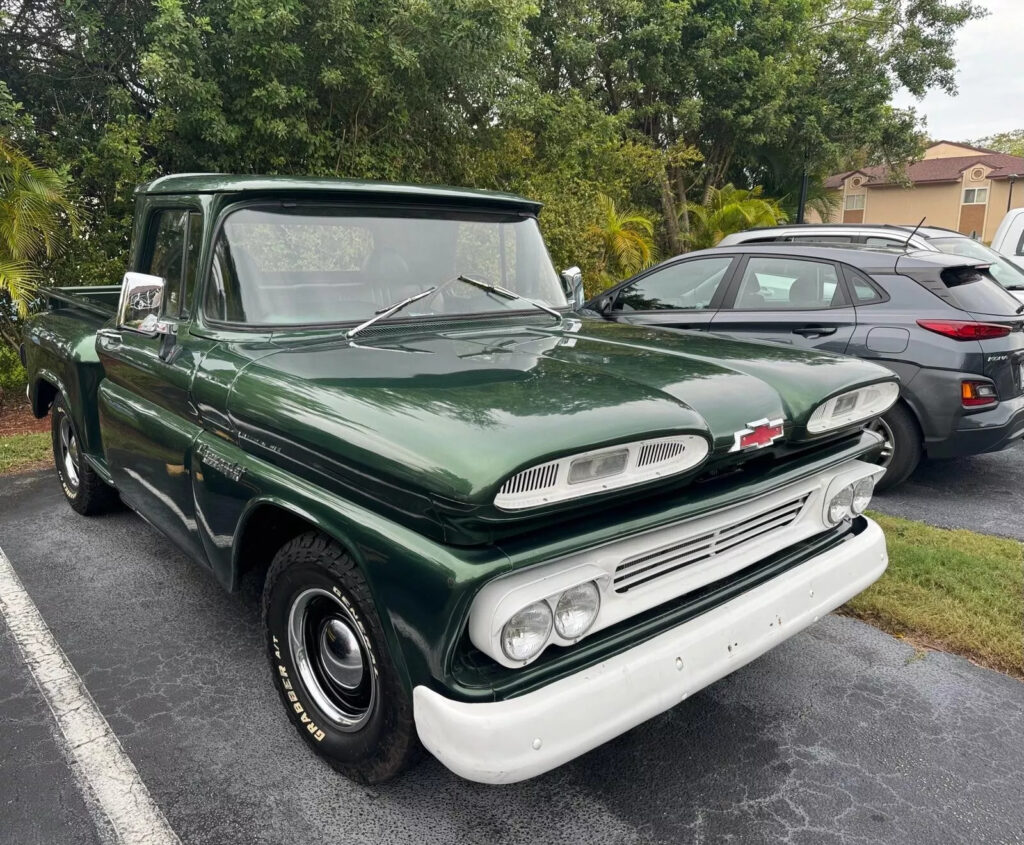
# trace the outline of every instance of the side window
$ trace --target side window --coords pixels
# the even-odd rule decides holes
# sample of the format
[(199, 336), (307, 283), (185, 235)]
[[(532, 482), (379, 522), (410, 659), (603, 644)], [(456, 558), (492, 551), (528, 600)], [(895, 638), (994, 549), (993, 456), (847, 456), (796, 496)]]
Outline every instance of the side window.
[(748, 261), (741, 281), (734, 308), (748, 310), (775, 309), (824, 309), (843, 304), (835, 266), (829, 263), (785, 257), (752, 256)]
[(844, 265), (844, 271), (855, 305), (863, 305), (881, 301), (883, 297), (866, 275), (860, 271)]
[(684, 261), (670, 265), (649, 275), (621, 291), (614, 306), (616, 310), (631, 311), (673, 309), (699, 310), (708, 308), (714, 296), (721, 286), (733, 259), (730, 255)]
[(149, 266), (146, 271), (152, 275), (163, 277), (166, 281), (162, 310), (164, 315), (175, 316), (179, 315), (183, 287), (184, 259), (188, 212), (183, 210), (168, 210), (157, 211), (152, 226), (155, 231)]
[(874, 236), (867, 236), (864, 243), (868, 246), (888, 247), (901, 246), (906, 243), (907, 238), (899, 239)]

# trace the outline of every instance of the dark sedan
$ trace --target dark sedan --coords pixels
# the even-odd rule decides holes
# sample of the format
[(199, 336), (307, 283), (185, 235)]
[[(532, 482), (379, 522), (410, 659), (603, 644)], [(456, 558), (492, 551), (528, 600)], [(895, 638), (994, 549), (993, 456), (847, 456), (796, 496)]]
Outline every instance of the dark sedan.
[(945, 458), (1002, 450), (1024, 437), (1024, 320), (1022, 304), (994, 282), (985, 264), (966, 257), (932, 252), (802, 246), (788, 243), (703, 250), (672, 258), (600, 294), (585, 305), (610, 320), (676, 330), (711, 331), (743, 338), (825, 350), (874, 361), (896, 372), (901, 378), (901, 400), (875, 424), (886, 440), (878, 460), (889, 468), (880, 488), (893, 487), (909, 476), (922, 457)]

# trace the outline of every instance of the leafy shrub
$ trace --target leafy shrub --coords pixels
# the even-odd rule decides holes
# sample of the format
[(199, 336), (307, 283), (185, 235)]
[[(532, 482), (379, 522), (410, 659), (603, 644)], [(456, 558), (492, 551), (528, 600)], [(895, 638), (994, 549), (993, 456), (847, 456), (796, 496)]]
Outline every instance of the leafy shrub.
[(0, 342), (0, 403), (14, 399), (23, 394), (27, 381), (27, 374), (22, 366), (17, 352), (4, 344)]

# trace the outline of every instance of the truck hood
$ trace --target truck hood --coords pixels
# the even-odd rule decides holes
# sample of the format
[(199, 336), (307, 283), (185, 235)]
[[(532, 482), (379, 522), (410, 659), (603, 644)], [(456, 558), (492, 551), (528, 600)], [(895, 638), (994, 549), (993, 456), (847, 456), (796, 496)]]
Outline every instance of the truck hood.
[(469, 507), (489, 506), (502, 482), (515, 472), (550, 459), (613, 444), (678, 433), (703, 434), (713, 446), (704, 468), (733, 445), (735, 432), (762, 418), (786, 420), (786, 438), (800, 439), (808, 416), (824, 398), (861, 385), (893, 378), (887, 370), (858, 360), (699, 333), (665, 332), (610, 323), (599, 319), (567, 319), (557, 328), (498, 325), (472, 330), (465, 327), (412, 334), (407, 328), (349, 340), (274, 339), (282, 347), (250, 363), (233, 381), (227, 408), (242, 444), (267, 456), (347, 480), (364, 491), (377, 484)]

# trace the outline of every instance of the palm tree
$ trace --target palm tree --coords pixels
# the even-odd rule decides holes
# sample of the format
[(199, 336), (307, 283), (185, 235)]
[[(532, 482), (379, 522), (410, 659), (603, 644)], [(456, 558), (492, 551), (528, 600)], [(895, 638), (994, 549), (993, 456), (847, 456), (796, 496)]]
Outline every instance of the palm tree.
[(689, 232), (684, 236), (690, 249), (700, 249), (714, 247), (725, 235), (759, 226), (772, 226), (788, 218), (776, 200), (762, 197), (762, 187), (757, 186), (749, 190), (737, 189), (730, 183), (719, 189), (709, 188), (704, 203), (687, 202), (687, 210), (689, 218)]
[(37, 263), (39, 259), (54, 257), (65, 247), (67, 231), (75, 232), (78, 220), (75, 207), (66, 195), (66, 178), (55, 171), (35, 164), (7, 139), (0, 137), (0, 291), (8, 293), (21, 316), (26, 315), (33, 291), (41, 278)]
[(591, 227), (591, 231), (597, 236), (601, 244), (600, 272), (606, 282), (617, 281), (632, 275), (650, 265), (656, 258), (654, 239), (654, 223), (648, 216), (636, 210), (618, 211), (612, 199), (603, 194), (599, 194), (600, 223)]

